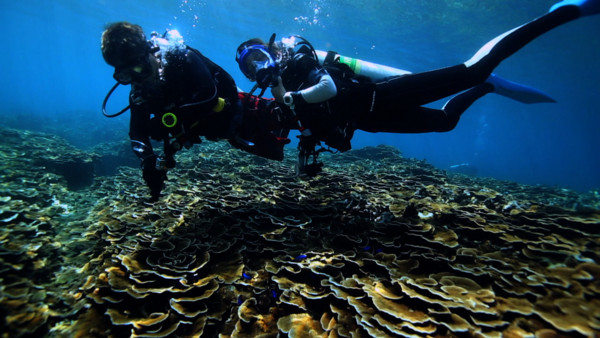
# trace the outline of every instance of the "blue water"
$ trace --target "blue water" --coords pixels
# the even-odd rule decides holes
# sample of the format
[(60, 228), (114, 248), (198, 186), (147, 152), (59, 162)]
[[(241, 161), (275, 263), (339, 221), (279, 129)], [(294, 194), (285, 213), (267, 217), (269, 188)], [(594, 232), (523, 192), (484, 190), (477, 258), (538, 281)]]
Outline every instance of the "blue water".
[[(1, 67), (0, 115), (6, 125), (34, 129), (54, 128), (57, 132), (69, 135), (72, 142), (89, 135), (104, 135), (97, 130), (110, 128), (113, 133), (127, 137), (128, 115), (111, 120), (101, 117), (100, 107), (106, 93), (113, 83), (111, 67), (105, 64), (100, 53), (100, 34), (108, 23), (124, 20), (140, 24), (147, 32), (178, 28), (188, 44), (197, 48), (231, 73), (242, 89), (249, 90), (251, 86), (238, 69), (234, 60), (235, 48), (244, 40), (257, 36), (266, 39), (275, 31), (279, 35), (302, 34), (318, 49), (333, 49), (343, 54), (416, 72), (462, 63), (489, 39), (545, 12), (555, 1), (491, 0), (487, 1), (463, 0), (384, 1), (380, 0), (311, 1), (277, 0), (234, 1), (130, 0), (47, 1), (33, 0), (24, 2), (4, 1), (0, 8), (0, 44), (4, 49), (0, 55)], [(541, 37), (502, 64), (497, 70), (500, 75), (541, 89), (553, 96), (559, 103), (526, 105), (491, 94), (479, 101), (464, 114), (457, 128), (449, 133), (412, 135), (357, 133), (353, 143), (355, 148), (382, 143), (397, 146), (405, 156), (424, 159), (441, 168), (467, 161), (478, 168), (478, 174), (525, 183), (562, 186), (583, 191), (600, 188), (599, 166), (600, 124), (600, 38), (600, 15), (572, 22)], [(120, 90), (108, 106), (113, 111), (126, 104), (126, 90)], [(106, 140), (98, 136), (98, 143)]]

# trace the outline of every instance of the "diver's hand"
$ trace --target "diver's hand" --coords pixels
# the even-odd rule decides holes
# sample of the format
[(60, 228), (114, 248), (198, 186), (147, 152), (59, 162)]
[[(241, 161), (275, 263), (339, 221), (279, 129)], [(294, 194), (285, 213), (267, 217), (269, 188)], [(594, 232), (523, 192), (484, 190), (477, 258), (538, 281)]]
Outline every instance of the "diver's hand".
[(143, 177), (147, 185), (150, 189), (151, 199), (152, 202), (158, 201), (161, 192), (164, 186), (164, 182), (167, 178), (166, 171), (158, 170), (154, 168), (153, 169), (145, 170), (143, 172)]
[(164, 181), (167, 180), (166, 170), (157, 169), (157, 165), (156, 167), (158, 157), (154, 155), (144, 160), (143, 165), (143, 178), (150, 189), (151, 197), (152, 202), (158, 201), (161, 192), (164, 186)]
[(296, 103), (306, 103), (306, 102), (303, 98), (301, 93), (300, 95), (300, 92), (295, 91), (293, 92), (286, 92), (283, 97), (283, 100), (284, 104), (293, 109)]

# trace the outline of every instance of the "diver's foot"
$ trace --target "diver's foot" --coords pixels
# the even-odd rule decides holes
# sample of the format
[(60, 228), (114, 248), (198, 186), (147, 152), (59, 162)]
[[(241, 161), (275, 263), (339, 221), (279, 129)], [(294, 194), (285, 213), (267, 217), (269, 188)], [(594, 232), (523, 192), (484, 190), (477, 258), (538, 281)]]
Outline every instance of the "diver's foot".
[(556, 102), (552, 97), (541, 91), (532, 87), (506, 80), (492, 73), (485, 82), (492, 85), (494, 88), (493, 92), (520, 102), (529, 104), (533, 103)]
[(600, 0), (564, 0), (557, 3), (551, 7), (550, 12), (555, 10), (560, 7), (572, 5), (577, 6), (580, 12), (581, 16), (588, 16), (598, 14), (600, 13)]

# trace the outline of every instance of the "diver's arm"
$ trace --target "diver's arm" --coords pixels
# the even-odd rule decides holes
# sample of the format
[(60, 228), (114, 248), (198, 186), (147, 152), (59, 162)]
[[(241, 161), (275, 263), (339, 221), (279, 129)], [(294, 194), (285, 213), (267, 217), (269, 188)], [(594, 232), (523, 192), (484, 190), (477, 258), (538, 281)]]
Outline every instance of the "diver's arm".
[[(337, 93), (337, 89), (332, 77), (322, 68), (320, 69), (315, 69), (311, 71), (308, 77), (310, 82), (315, 83), (316, 81), (316, 84), (307, 88), (298, 91), (286, 92), (283, 96), (283, 102), (287, 105), (313, 103), (318, 103), (326, 101), (334, 97)], [(311, 82), (310, 78), (316, 79)]]
[(320, 77), (319, 82), (315, 85), (297, 92), (302, 98), (306, 103), (316, 103), (323, 102), (332, 98), (337, 94), (337, 89), (335, 84), (332, 78), (329, 74), (325, 74)]
[(162, 183), (167, 179), (166, 171), (157, 169), (157, 161), (158, 157), (154, 154), (150, 140), (149, 134), (150, 122), (149, 114), (141, 106), (132, 106), (130, 122), (130, 130), (129, 134), (133, 151), (142, 161), (142, 168), (143, 178), (150, 190), (151, 197), (151, 201), (157, 201), (164, 184)]
[(150, 140), (149, 134), (150, 120), (149, 115), (141, 106), (132, 106), (131, 111), (129, 134), (132, 149), (135, 155), (143, 161), (154, 154)]

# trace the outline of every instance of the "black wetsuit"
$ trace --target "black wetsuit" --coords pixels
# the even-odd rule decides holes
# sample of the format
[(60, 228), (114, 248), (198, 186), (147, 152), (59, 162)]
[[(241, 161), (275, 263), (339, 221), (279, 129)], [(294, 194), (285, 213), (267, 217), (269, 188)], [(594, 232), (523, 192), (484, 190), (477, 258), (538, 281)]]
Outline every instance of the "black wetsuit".
[[(162, 79), (158, 85), (133, 85), (130, 95), (131, 114), (129, 135), (132, 141), (132, 148), (141, 150), (134, 151), (142, 160), (154, 156), (150, 142), (150, 138), (165, 141), (165, 152), (167, 156), (172, 155), (176, 150), (168, 144), (169, 136), (174, 137), (180, 142), (192, 144), (200, 141), (198, 137), (203, 136), (209, 139), (229, 138), (232, 131), (234, 116), (239, 108), (238, 101), (237, 87), (232, 77), (220, 67), (198, 52), (188, 47), (185, 51), (167, 53), (166, 58), (168, 62), (163, 68)], [(212, 109), (217, 105), (219, 97), (225, 99), (228, 103), (223, 110), (216, 112)], [(167, 116), (163, 124), (163, 116), (168, 113), (172, 113)], [(140, 142), (146, 146), (140, 149)]]
[[(395, 77), (376, 84), (374, 91), (364, 95), (362, 99), (363, 105), (362, 109), (367, 109), (365, 101), (369, 104), (368, 114), (360, 114), (356, 122), (356, 128), (372, 132), (417, 133), (430, 132), (444, 132), (454, 129), (461, 115), (474, 101), (493, 90), (493, 86), (483, 83), (501, 62), (541, 35), (554, 28), (579, 17), (579, 10), (574, 6), (565, 6), (525, 24), (519, 27), (500, 39), (487, 54), (469, 66), (463, 64), (432, 71)], [(464, 92), (452, 98), (442, 110), (433, 109), (420, 106), (459, 93)]]
[[(301, 121), (310, 128), (319, 131), (317, 137), (324, 141), (339, 129), (328, 126), (334, 121), (341, 121), (343, 135), (351, 135), (352, 131), (346, 128), (349, 120), (352, 128), (372, 132), (415, 133), (451, 131), (456, 125), (462, 113), (477, 99), (494, 90), (493, 86), (485, 82), (495, 68), (505, 59), (542, 34), (556, 27), (579, 17), (579, 12), (576, 6), (565, 6), (517, 28), (499, 39), (487, 54), (483, 54), (472, 62), (427, 72), (391, 77), (376, 83), (358, 80), (354, 84), (340, 78), (330, 71), (337, 88), (337, 95), (326, 102), (299, 105), (295, 108)], [(306, 88), (316, 83), (315, 77), (323, 69), (314, 61), (295, 62), (302, 65), (287, 69), (282, 74), (282, 80), (286, 90), (291, 91)], [(421, 106), (429, 103), (457, 94), (441, 109), (434, 109)], [(301, 59), (311, 59), (307, 52)]]
[(334, 80), (338, 89), (337, 95), (333, 98), (324, 102), (299, 104), (295, 106), (295, 112), (303, 127), (309, 129), (314, 137), (332, 147), (342, 151), (350, 149), (350, 143), (354, 130), (351, 126), (351, 105), (346, 106), (345, 100), (354, 93), (364, 93), (363, 89), (369, 89), (358, 83), (352, 87), (352, 93), (346, 93), (342, 86), (342, 78), (336, 74), (328, 72), (326, 67), (321, 66), (310, 51), (303, 47), (288, 60), (284, 64), (281, 72), (282, 84), (287, 91), (299, 91), (316, 85), (322, 76), (330, 74)]
[[(273, 100), (262, 99), (242, 93), (238, 94), (237, 87), (232, 77), (220, 67), (194, 49), (188, 47), (167, 52), (160, 71), (160, 81), (147, 81), (141, 84), (133, 84), (130, 96), (131, 115), (129, 135), (134, 153), (142, 159), (143, 177), (151, 191), (152, 200), (158, 200), (166, 175), (166, 168), (175, 167), (174, 153), (184, 146), (188, 147), (201, 142), (201, 136), (209, 140), (227, 139), (231, 145), (251, 153), (271, 159), (283, 160), (283, 146), (290, 142), (287, 138), (288, 125), (296, 121), (289, 118), (283, 122), (284, 115)], [(158, 158), (151, 146), (150, 139), (164, 142), (164, 161), (157, 163)]]

